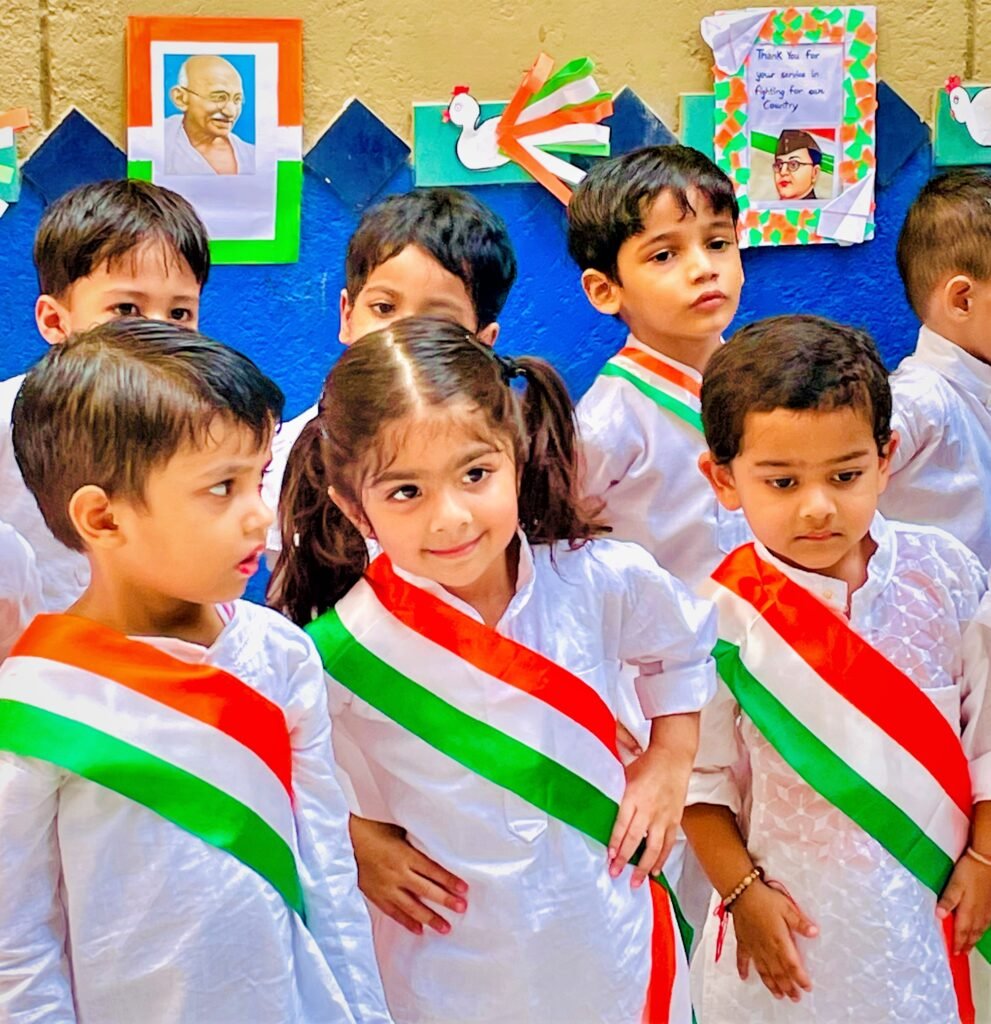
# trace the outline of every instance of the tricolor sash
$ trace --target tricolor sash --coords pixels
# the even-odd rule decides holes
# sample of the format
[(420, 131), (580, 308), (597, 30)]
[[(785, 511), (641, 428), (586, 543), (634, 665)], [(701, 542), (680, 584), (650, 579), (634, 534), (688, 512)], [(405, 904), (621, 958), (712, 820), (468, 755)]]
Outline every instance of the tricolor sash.
[[(818, 599), (760, 557), (751, 543), (729, 554), (712, 576), (705, 593), (718, 605), (720, 638), (714, 653), (720, 675), (743, 711), (774, 749), (813, 789), (878, 841), (901, 865), (938, 896), (968, 842), (973, 799), (969, 769), (959, 735), (920, 688)], [(976, 947), (987, 960), (991, 952), (991, 931)]]
[(679, 418), (701, 433), (703, 429), (700, 398), (701, 376), (689, 374), (677, 364), (656, 353), (649, 353), (637, 347), (627, 346), (608, 361), (599, 373), (603, 375), (622, 378), (669, 413)]
[(234, 676), (214, 666), (188, 663), (101, 625), (74, 615), (39, 615), (30, 625), (0, 669), (0, 749), (22, 756), (41, 759), (105, 787), (145, 807), (207, 843), (231, 854), (271, 884), (293, 910), (303, 915), (303, 895), (295, 858), (290, 743), (283, 709)]
[[(609, 840), (625, 785), (625, 774), (616, 749), (616, 716), (591, 686), (541, 654), (507, 638), (398, 576), (383, 554), (374, 561), (363, 579), (332, 609), (305, 627), (317, 645), (326, 671), (342, 686), (444, 755), (605, 846)], [(646, 1019), (659, 1023), (688, 1017), (685, 951), (692, 937), (662, 874), (654, 898), (653, 967)], [(528, 697), (527, 714), (499, 699), (509, 686)], [(470, 671), (474, 688), (455, 685)]]

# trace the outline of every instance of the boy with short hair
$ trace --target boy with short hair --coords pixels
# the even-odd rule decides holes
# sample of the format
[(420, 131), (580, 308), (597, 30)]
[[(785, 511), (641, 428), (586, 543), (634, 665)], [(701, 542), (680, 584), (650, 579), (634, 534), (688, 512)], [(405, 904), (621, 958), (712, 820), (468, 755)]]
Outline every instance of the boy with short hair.
[(981, 170), (957, 169), (937, 176), (924, 187), (908, 212), (898, 243), (897, 262), (908, 299), (922, 323), (915, 352), (903, 360), (891, 380), (894, 408), (892, 421), (902, 440), (893, 458), (891, 480), (880, 506), (885, 515), (943, 527), (974, 550), (986, 568), (991, 567), (991, 270), (991, 178)]
[[(344, 346), (397, 320), (414, 316), (440, 316), (462, 325), (493, 346), (499, 333), (498, 319), (516, 276), (516, 258), (503, 220), (467, 192), (452, 188), (427, 188), (390, 196), (365, 212), (348, 244), (345, 265), (345, 287), (341, 290), (339, 339)], [(276, 506), (289, 453), (305, 424), (317, 414), (315, 404), (282, 425), (273, 443), (273, 462), (266, 479), (265, 496)], [(269, 535), (269, 552), (274, 557), (282, 547), (277, 528)]]
[(991, 711), (986, 670), (975, 671), (963, 639), (987, 588), (986, 575), (971, 551), (943, 530), (885, 521), (876, 511), (899, 440), (890, 427), (891, 400), (886, 371), (868, 334), (813, 316), (779, 316), (746, 326), (715, 354), (706, 369), (701, 398), (707, 448), (699, 465), (725, 507), (743, 510), (755, 539), (723, 560), (704, 590), (719, 608), (719, 693), (702, 714), (700, 743), (683, 825), (720, 898), (717, 916), (709, 916), (696, 960), (695, 1007), (701, 1018), (747, 1024), (857, 1020), (951, 1024), (965, 1018), (969, 994), (958, 990), (943, 934), (945, 925), (952, 952), (969, 952), (991, 922)]
[[(50, 345), (63, 342), (70, 333), (121, 316), (132, 315), (177, 322), (194, 329), (197, 325), (200, 293), (209, 273), (210, 259), (207, 233), (189, 202), (173, 192), (143, 181), (112, 180), (83, 185), (63, 195), (45, 210), (36, 233), (34, 252), (40, 292), (35, 311), (39, 332)], [(24, 377), (19, 375), (0, 383), (0, 505), (3, 516), (35, 550), (46, 609), (63, 611), (85, 588), (89, 572), (85, 559), (56, 539), (45, 525), (34, 500), (25, 487), (15, 462), (10, 437), (11, 409)]]
[(131, 1024), (135, 1021), (249, 1021), (264, 1024), (389, 1021), (347, 835), (347, 806), (333, 774), (330, 726), (320, 660), (307, 637), (275, 612), (237, 599), (258, 567), (271, 514), (259, 495), (283, 394), (246, 356), (177, 325), (129, 319), (95, 327), (52, 349), (27, 376), (14, 407), (13, 436), (18, 463), (55, 537), (88, 558), (91, 582), (66, 614), (37, 616), (0, 670), (0, 1000), (7, 1019)]

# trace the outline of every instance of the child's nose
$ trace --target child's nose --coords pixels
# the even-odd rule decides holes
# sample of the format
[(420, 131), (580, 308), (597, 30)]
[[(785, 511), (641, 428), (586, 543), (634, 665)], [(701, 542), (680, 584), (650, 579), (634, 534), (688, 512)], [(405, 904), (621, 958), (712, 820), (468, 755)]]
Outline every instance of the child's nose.
[(711, 254), (709, 250), (701, 247), (693, 251), (691, 266), (692, 275), (695, 279), (704, 278), (710, 276), (713, 271), (713, 266)]
[(452, 490), (445, 490), (438, 494), (433, 505), (430, 527), (433, 532), (443, 532), (458, 528), (470, 522), (471, 516), (464, 501), (459, 494)]
[(835, 505), (826, 489), (821, 487), (810, 487), (805, 493), (801, 511), (804, 518), (814, 521), (822, 521), (832, 516), (835, 511)]
[(266, 531), (275, 520), (275, 512), (264, 499), (260, 491), (254, 498), (246, 516), (246, 532), (261, 531)]

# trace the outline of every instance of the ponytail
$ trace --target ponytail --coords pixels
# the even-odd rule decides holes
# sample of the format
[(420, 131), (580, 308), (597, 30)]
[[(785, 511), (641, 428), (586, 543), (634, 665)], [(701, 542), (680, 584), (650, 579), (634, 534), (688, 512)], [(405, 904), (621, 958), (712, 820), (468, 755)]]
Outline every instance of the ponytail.
[(558, 540), (568, 540), (574, 548), (609, 529), (596, 519), (605, 505), (601, 500), (582, 498), (580, 487), (580, 454), (573, 406), (563, 381), (551, 365), (542, 359), (532, 357), (510, 360), (499, 357), (508, 381), (518, 374), (525, 377), (527, 384), (522, 410), (528, 444), (523, 463), (520, 484), (519, 511), (520, 522), (531, 543), (552, 543)]
[(368, 565), (367, 545), (360, 532), (329, 497), (328, 449), (319, 415), (306, 425), (291, 450), (279, 503), (279, 523), (282, 546), (267, 592), (267, 602), (299, 625), (304, 625), (330, 608), (360, 579)]

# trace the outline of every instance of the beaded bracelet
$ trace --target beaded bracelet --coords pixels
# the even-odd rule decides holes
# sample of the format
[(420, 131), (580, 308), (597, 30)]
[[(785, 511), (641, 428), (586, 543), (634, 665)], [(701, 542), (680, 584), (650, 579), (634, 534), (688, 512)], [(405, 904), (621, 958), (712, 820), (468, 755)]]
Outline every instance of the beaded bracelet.
[(976, 851), (972, 846), (968, 846), (967, 850), (965, 851), (966, 855), (970, 857), (977, 862), (987, 867), (991, 867), (991, 858)]
[(729, 911), (733, 903), (758, 879), (763, 880), (765, 876), (764, 869), (756, 865), (741, 881), (721, 902), (722, 911)]

